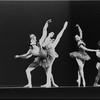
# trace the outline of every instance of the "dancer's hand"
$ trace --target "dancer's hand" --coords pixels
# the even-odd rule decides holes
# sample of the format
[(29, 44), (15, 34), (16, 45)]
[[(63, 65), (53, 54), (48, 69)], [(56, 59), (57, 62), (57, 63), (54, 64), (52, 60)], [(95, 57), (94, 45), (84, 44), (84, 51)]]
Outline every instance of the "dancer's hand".
[(76, 27), (79, 27), (78, 23), (77, 25), (76, 23)]
[(15, 55), (14, 58), (19, 58), (20, 56), (19, 55)]
[(51, 23), (52, 21), (52, 19), (47, 20), (47, 23)]
[(50, 22), (51, 23), (52, 22), (50, 18), (49, 20), (47, 20), (45, 24), (44, 29), (48, 29), (47, 28)]

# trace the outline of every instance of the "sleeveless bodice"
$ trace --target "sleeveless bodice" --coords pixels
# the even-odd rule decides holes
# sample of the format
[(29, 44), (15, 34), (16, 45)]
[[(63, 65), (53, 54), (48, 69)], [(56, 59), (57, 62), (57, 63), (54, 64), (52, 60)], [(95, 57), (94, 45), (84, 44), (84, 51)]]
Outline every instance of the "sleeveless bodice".
[(79, 51), (84, 51), (82, 52), (86, 51), (82, 48), (81, 49), (81, 45), (86, 46), (86, 45), (83, 41), (84, 40), (79, 41), (77, 47), (78, 45)]

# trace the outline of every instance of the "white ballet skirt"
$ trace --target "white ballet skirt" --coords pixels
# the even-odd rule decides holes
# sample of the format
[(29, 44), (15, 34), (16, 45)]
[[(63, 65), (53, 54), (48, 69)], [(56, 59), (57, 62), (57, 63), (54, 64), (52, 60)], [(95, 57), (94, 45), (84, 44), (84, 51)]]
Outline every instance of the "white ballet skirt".
[(46, 59), (43, 61), (42, 66), (43, 64), (45, 69), (46, 68), (50, 67), (50, 66), (53, 62), (55, 59), (56, 57), (57, 59), (59, 55), (55, 52), (56, 51), (51, 48), (48, 48), (47, 51), (48, 55)]
[(89, 55), (84, 51), (73, 51), (75, 52), (71, 52), (69, 55), (73, 58), (76, 58), (84, 60), (88, 60), (87, 61), (91, 59)]

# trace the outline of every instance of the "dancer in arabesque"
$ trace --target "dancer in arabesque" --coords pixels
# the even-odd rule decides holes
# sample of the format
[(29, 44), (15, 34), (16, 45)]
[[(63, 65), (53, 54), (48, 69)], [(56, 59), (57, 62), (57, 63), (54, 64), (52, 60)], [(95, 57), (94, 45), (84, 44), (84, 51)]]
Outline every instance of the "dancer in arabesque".
[(58, 34), (55, 39), (53, 38), (54, 34), (54, 32), (50, 32), (48, 36), (43, 43), (42, 46), (46, 48), (48, 57), (47, 58), (47, 66), (46, 64), (47, 67), (46, 72), (47, 76), (47, 80), (46, 84), (40, 86), (43, 87), (51, 87), (51, 83), (54, 85), (52, 86), (58, 87), (58, 86), (54, 81), (53, 75), (52, 72), (52, 67), (54, 62), (57, 57), (58, 59), (58, 55), (55, 50), (55, 49), (59, 42), (63, 34), (67, 27), (68, 23), (67, 20), (64, 24), (63, 28), (62, 29)]

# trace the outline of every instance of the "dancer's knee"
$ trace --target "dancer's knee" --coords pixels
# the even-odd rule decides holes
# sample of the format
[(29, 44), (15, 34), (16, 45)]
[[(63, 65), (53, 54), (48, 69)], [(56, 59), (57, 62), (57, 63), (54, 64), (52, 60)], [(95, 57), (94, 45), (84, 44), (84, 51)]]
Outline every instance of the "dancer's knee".
[(36, 68), (27, 68), (26, 71), (26, 73), (30, 73), (31, 71), (35, 69)]
[(26, 73), (29, 73), (30, 71), (28, 67), (26, 70)]

